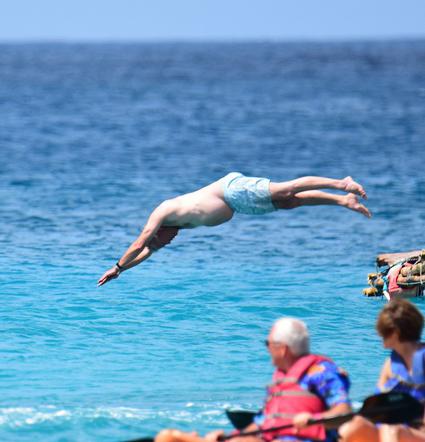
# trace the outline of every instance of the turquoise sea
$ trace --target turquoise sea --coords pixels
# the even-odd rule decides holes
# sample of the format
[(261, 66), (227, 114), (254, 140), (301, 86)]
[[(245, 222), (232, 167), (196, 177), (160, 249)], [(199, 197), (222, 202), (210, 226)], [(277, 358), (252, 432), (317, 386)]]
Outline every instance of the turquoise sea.
[[(229, 406), (259, 409), (272, 369), (263, 341), (273, 321), (284, 314), (304, 319), (311, 329), (313, 351), (328, 355), (351, 374), (353, 402), (358, 403), (372, 391), (386, 353), (374, 331), (374, 322), (385, 301), (365, 298), (361, 293), (377, 253), (424, 248), (425, 202), (425, 44), (424, 40), (344, 43), (42, 44), (0, 44), (0, 329), (0, 441), (117, 441), (149, 435), (166, 426), (203, 432), (217, 427), (229, 429), (223, 410)], [(151, 209), (162, 200), (200, 187), (232, 171), (284, 181), (307, 174), (340, 178), (350, 174), (368, 190), (372, 221), (338, 207), (311, 207), (254, 217), (239, 215), (223, 226), (181, 232), (172, 244), (145, 263), (99, 289), (96, 279), (118, 259), (142, 228)], [(425, 312), (425, 303), (419, 298), (415, 303)]]

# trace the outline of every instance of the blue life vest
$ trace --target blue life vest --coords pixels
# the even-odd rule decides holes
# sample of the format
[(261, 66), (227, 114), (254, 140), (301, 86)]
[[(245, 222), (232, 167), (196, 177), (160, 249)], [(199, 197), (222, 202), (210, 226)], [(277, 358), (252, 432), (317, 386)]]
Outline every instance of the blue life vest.
[(425, 402), (425, 373), (424, 369), (425, 361), (425, 344), (413, 354), (412, 374), (409, 373), (404, 361), (399, 354), (394, 351), (393, 350), (390, 357), (391, 363), (391, 375), (382, 389), (384, 391), (391, 391), (404, 392), (409, 394), (421, 402)]

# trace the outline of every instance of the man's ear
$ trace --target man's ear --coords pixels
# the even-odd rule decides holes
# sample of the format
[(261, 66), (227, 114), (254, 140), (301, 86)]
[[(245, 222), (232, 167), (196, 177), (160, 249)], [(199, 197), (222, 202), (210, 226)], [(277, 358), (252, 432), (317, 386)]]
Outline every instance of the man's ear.
[(289, 348), (286, 344), (282, 344), (280, 347), (281, 349), (281, 353), (282, 357), (283, 357), (287, 356), (289, 349)]

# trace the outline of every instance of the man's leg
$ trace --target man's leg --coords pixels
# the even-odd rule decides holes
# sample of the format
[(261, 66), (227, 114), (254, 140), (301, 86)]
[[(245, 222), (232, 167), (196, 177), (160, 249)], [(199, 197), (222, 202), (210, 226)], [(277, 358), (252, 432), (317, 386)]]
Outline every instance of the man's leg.
[(155, 438), (155, 442), (202, 442), (204, 441), (200, 436), (195, 433), (186, 433), (178, 430), (170, 429), (160, 431)]
[(364, 418), (360, 416), (356, 416), (350, 421), (344, 424), (339, 428), (338, 433), (342, 442), (379, 442), (379, 432), (376, 426), (369, 421)]
[(345, 195), (340, 195), (317, 191), (304, 191), (290, 197), (273, 199), (274, 205), (279, 209), (291, 209), (302, 206), (317, 205), (338, 205), (360, 213), (367, 217), (371, 217), (370, 211), (363, 205), (359, 202), (357, 196), (352, 193), (349, 193)]
[(272, 199), (289, 197), (301, 192), (320, 189), (332, 189), (344, 191), (348, 193), (353, 193), (366, 199), (366, 193), (361, 185), (356, 182), (349, 176), (341, 180), (322, 177), (310, 176), (303, 177), (290, 181), (277, 183), (273, 182), (270, 183), (270, 190)]
[[(202, 439), (197, 433), (185, 433), (181, 431), (177, 430), (168, 429), (160, 432), (155, 438), (155, 442), (216, 442), (218, 435), (224, 434), (223, 431), (214, 431), (208, 434)], [(246, 437), (236, 437), (231, 440), (234, 442), (264, 442), (261, 438), (253, 436), (248, 436)]]
[(379, 433), (380, 437), (379, 442), (425, 442), (425, 433), (422, 431), (417, 429), (406, 427), (403, 425), (382, 425), (379, 429)]

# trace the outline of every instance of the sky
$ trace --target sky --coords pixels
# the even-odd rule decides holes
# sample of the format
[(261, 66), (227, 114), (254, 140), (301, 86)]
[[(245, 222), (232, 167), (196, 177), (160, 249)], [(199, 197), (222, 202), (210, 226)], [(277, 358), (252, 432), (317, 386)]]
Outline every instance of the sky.
[(233, 40), (328, 40), (410, 38), (425, 38), (425, 0), (0, 0), (0, 41), (118, 41)]

